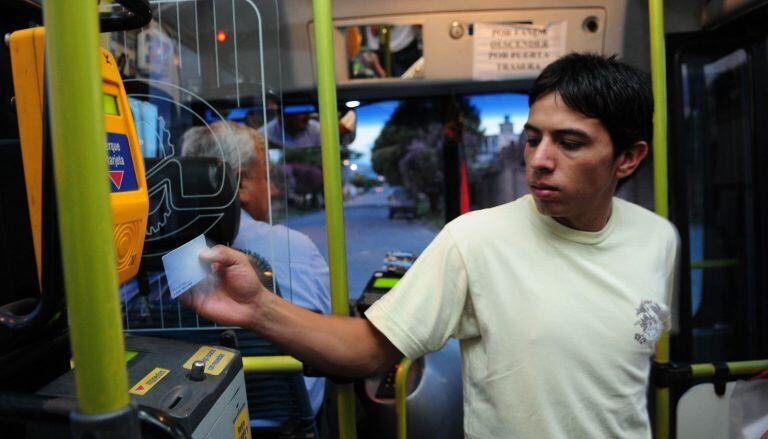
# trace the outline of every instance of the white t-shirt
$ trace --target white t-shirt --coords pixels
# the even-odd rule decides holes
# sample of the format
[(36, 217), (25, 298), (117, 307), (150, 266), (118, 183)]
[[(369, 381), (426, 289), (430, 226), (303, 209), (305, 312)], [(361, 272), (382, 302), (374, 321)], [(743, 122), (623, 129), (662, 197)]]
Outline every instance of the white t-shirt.
[[(411, 44), (416, 37), (416, 32), (413, 25), (395, 25), (390, 28), (390, 44), (389, 44), (391, 52), (399, 52)], [(367, 39), (367, 48), (374, 51), (379, 50), (380, 46), (379, 36), (372, 33), (370, 26), (366, 26)]]
[(447, 225), (393, 290), (369, 309), (365, 316), (404, 354), (413, 359), (440, 348), (450, 336), (458, 339), (461, 345), (464, 395), (464, 427), (467, 438), (651, 438), (646, 405), (646, 388), (656, 340), (668, 322), (678, 240), (677, 233), (669, 222), (634, 204), (614, 197), (611, 217), (601, 232), (575, 231), (538, 212), (530, 195), (508, 204), (463, 215)]

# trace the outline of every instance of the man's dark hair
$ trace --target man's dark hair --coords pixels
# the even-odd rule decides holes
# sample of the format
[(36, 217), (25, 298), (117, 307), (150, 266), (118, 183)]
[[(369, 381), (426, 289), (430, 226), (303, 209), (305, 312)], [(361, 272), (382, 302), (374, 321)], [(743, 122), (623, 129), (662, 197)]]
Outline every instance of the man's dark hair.
[(594, 54), (573, 53), (560, 58), (547, 66), (535, 81), (530, 91), (529, 102), (530, 107), (540, 98), (552, 92), (557, 92), (569, 108), (591, 118), (599, 119), (610, 135), (614, 149), (614, 156), (617, 157), (637, 141), (646, 141), (650, 145), (653, 134), (653, 98), (649, 75), (637, 69), (617, 60), (615, 56), (607, 58)]

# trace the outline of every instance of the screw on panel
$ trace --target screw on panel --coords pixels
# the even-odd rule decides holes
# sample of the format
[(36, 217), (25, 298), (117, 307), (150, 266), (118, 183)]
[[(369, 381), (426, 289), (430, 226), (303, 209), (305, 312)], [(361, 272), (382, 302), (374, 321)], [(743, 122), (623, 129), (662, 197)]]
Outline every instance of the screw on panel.
[(585, 18), (582, 24), (582, 28), (587, 32), (592, 33), (596, 33), (599, 29), (599, 22), (596, 16), (590, 16)]
[(457, 21), (453, 21), (451, 24), (450, 30), (449, 31), (449, 35), (454, 39), (458, 39), (462, 37), (464, 33), (464, 29), (462, 25)]

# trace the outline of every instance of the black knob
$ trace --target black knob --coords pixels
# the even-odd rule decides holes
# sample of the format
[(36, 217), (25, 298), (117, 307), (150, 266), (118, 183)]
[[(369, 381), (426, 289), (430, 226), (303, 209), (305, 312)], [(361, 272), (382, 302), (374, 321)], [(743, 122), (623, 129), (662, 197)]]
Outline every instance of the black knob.
[(198, 360), (193, 362), (189, 376), (190, 379), (196, 381), (202, 381), (205, 377), (204, 371), (205, 369), (205, 362)]

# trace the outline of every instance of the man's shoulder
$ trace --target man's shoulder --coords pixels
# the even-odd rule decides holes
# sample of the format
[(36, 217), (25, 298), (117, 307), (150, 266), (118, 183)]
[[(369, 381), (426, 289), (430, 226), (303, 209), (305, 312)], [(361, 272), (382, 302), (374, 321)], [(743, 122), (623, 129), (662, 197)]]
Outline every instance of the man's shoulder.
[(291, 246), (305, 248), (310, 248), (317, 252), (317, 248), (314, 242), (307, 235), (302, 232), (281, 224), (276, 224), (278, 225), (273, 226), (281, 235), (287, 237), (288, 240)]
[(241, 216), (240, 228), (236, 240), (236, 244), (250, 243), (253, 244), (257, 243), (261, 245), (268, 240), (270, 245), (278, 249), (286, 249), (290, 248), (295, 257), (300, 257), (309, 255), (313, 256), (320, 253), (313, 241), (305, 234), (281, 224), (271, 224), (253, 219), (244, 212)]
[(513, 201), (495, 206), (472, 211), (464, 214), (458, 217), (449, 223), (460, 227), (465, 226), (471, 226), (480, 225), (500, 220), (505, 221), (518, 215), (523, 209), (527, 208), (526, 203), (526, 197), (522, 197)]
[(455, 240), (460, 241), (464, 239), (469, 239), (474, 240), (480, 237), (496, 237), (502, 228), (507, 230), (520, 228), (521, 221), (526, 221), (526, 215), (528, 207), (524, 197), (511, 202), (488, 208), (472, 211), (464, 214), (458, 217), (447, 224), (445, 228)]
[(268, 223), (261, 221), (257, 220), (251, 217), (245, 210), (241, 210), (240, 217), (238, 232), (238, 237), (245, 233), (250, 234), (267, 234), (271, 231), (271, 227)]
[(668, 242), (675, 244), (679, 241), (678, 233), (674, 225), (667, 219), (644, 207), (617, 197), (614, 200), (614, 207), (620, 210), (621, 221), (624, 226), (632, 229), (632, 233), (648, 238), (654, 236), (662, 237)]
[(263, 233), (269, 233), (274, 241), (275, 245), (289, 246), (294, 249), (310, 249), (316, 251), (318, 251), (313, 241), (305, 234), (282, 224), (275, 224), (261, 223), (259, 230)]

